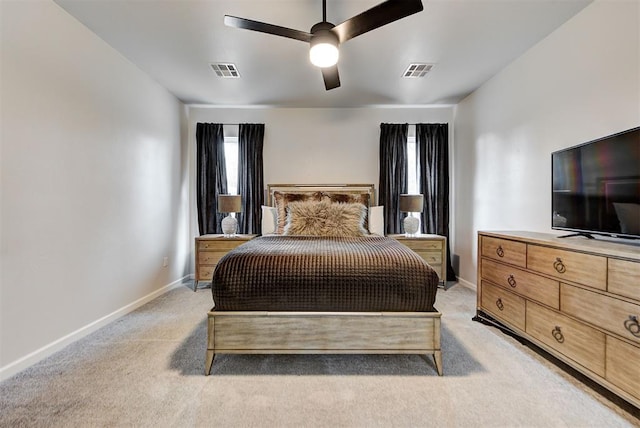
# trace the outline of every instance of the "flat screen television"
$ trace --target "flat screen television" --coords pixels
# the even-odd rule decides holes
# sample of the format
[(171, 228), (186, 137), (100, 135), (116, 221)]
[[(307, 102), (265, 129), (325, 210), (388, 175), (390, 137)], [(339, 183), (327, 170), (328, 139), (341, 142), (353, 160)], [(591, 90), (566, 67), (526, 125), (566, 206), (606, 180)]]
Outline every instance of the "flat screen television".
[(593, 234), (640, 239), (640, 127), (622, 132), (552, 153), (552, 229), (569, 231), (589, 237)]

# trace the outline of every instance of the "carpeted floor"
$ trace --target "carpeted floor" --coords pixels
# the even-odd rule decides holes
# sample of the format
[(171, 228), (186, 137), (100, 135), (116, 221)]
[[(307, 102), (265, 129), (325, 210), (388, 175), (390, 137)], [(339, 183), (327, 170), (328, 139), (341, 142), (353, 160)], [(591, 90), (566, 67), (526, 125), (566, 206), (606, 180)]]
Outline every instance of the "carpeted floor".
[(627, 407), (619, 407), (528, 348), (496, 329), (471, 321), (475, 306), (475, 292), (459, 284), (438, 293), (437, 307), (443, 314), (442, 346), (445, 376), (437, 376), (432, 360), (413, 355), (224, 355), (216, 357), (211, 377), (203, 376), (206, 335), (206, 312), (212, 305), (210, 290), (201, 290), (196, 293), (185, 287), (173, 290), (139, 309), (0, 384), (0, 427), (41, 426), (66, 427), (119, 426), (190, 427), (210, 426), (221, 427), (373, 427), (377, 426), (500, 427), (619, 427), (640, 426), (636, 411)]

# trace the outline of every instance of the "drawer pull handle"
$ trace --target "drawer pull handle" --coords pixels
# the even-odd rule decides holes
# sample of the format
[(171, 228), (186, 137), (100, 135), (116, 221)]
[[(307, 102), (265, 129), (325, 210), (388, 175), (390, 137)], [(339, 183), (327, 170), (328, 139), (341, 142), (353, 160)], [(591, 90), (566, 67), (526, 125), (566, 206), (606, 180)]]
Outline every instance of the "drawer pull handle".
[(559, 326), (555, 326), (555, 328), (551, 332), (555, 340), (559, 342), (559, 343), (563, 343), (565, 339), (564, 338), (564, 337)]
[(503, 311), (504, 309), (504, 304), (502, 302), (501, 298), (498, 298), (496, 302), (496, 305), (500, 311)]
[(565, 273), (566, 271), (566, 266), (565, 266), (560, 258), (556, 258), (556, 260), (553, 265), (553, 266), (558, 273)]
[(496, 250), (496, 254), (500, 257), (504, 257), (504, 251), (502, 247), (503, 246), (498, 246)]
[(507, 279), (508, 284), (512, 287), (515, 288), (517, 284), (516, 281), (516, 280), (513, 274), (510, 274), (508, 278)]
[(630, 315), (628, 319), (624, 322), (624, 326), (632, 335), (636, 337), (640, 337), (640, 324), (638, 321), (638, 317), (636, 316)]

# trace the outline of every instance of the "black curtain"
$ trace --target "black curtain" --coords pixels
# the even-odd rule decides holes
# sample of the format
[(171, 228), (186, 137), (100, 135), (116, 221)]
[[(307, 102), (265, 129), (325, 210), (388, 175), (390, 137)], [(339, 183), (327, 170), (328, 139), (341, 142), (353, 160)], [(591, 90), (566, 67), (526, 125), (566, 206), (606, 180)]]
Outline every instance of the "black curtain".
[(407, 154), (408, 124), (391, 124), (381, 123), (380, 128), (380, 142), (379, 195), (378, 205), (384, 205), (385, 234), (393, 234), (402, 233), (401, 220), (399, 209), (399, 198), (401, 193), (405, 193), (407, 189)]
[(457, 279), (451, 263), (449, 236), (449, 161), (448, 138), (448, 124), (416, 124), (416, 131), (417, 155), (420, 173), (420, 191), (424, 196), (424, 207), (421, 217), (424, 233), (437, 234), (447, 237), (447, 258), (446, 262), (447, 278), (450, 282)]
[(248, 234), (259, 234), (261, 229), (261, 208), (264, 196), (263, 175), (263, 144), (265, 124), (239, 124), (238, 151), (238, 169), (239, 173), (238, 182), (238, 192), (243, 202), (243, 212), (238, 214), (238, 225), (239, 233)]
[(223, 124), (197, 123), (196, 135), (197, 149), (197, 206), (199, 231), (200, 235), (222, 233), (221, 222), (224, 215), (217, 212), (217, 195), (227, 193), (227, 187), (224, 146)]

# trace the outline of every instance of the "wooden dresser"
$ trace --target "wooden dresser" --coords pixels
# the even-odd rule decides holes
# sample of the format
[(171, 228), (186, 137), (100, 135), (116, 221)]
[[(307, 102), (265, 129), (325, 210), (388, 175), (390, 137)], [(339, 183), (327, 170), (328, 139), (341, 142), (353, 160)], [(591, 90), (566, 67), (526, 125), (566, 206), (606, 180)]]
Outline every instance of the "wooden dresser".
[(403, 234), (393, 234), (388, 236), (395, 239), (410, 248), (424, 259), (437, 273), (441, 282), (446, 284), (446, 276), (447, 272), (446, 265), (446, 237), (432, 234), (417, 234), (413, 236), (407, 236)]
[(194, 291), (197, 291), (199, 281), (206, 281), (210, 282), (212, 280), (213, 272), (219, 260), (231, 250), (252, 239), (258, 235), (235, 235), (231, 237), (226, 237), (221, 234), (211, 234), (199, 236), (195, 238), (195, 272)]
[(559, 238), (550, 234), (527, 232), (478, 232), (478, 287), (477, 299), (478, 319), (493, 320), (545, 350), (640, 409), (640, 243), (615, 243), (600, 239), (590, 240), (583, 237)]

